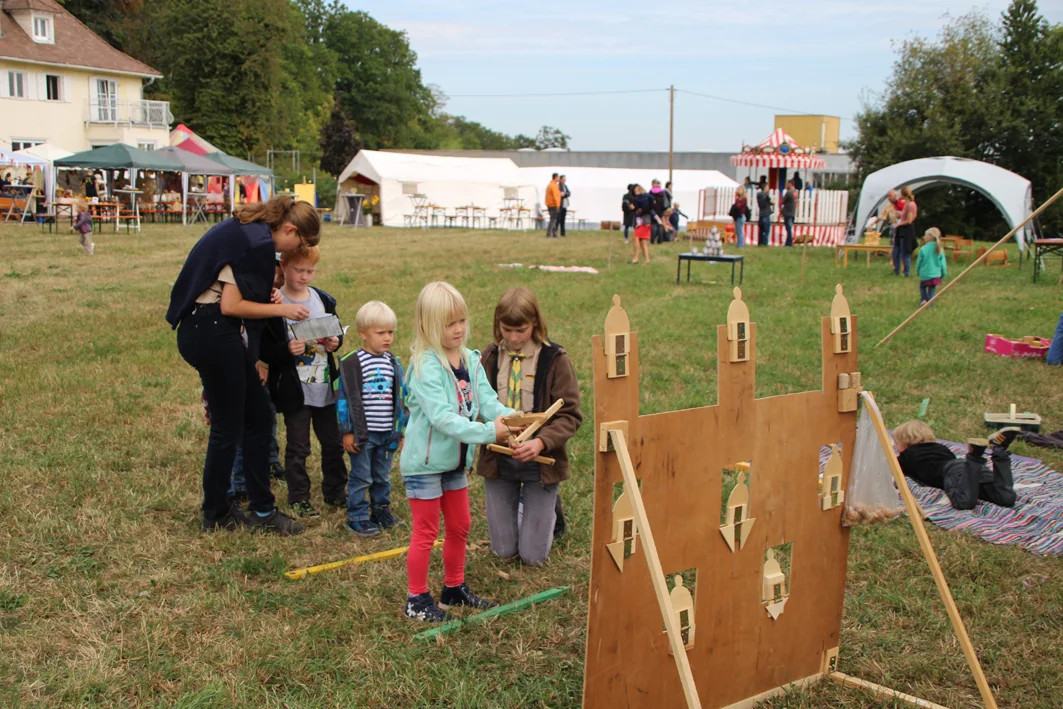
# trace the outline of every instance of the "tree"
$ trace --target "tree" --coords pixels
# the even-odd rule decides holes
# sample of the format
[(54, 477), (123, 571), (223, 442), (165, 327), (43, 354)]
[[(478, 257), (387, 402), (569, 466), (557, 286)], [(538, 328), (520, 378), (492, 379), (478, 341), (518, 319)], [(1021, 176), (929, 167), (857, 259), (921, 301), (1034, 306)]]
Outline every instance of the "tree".
[[(1063, 113), (1063, 82), (1060, 78), (1061, 28), (1050, 28), (1037, 14), (1034, 0), (1014, 0), (999, 28), (982, 15), (974, 12), (946, 24), (936, 43), (920, 38), (901, 43), (891, 76), (878, 100), (867, 101), (856, 119), (858, 134), (848, 147), (862, 175), (901, 161), (940, 155), (951, 155), (991, 162), (1022, 175), (1034, 183), (1035, 194), (1053, 193), (1060, 185), (1063, 144), (1059, 118)], [(1000, 219), (989, 201), (959, 189), (940, 189), (920, 196), (921, 221), (949, 223), (969, 234), (980, 230), (987, 237), (999, 229)]]
[(342, 107), (337, 104), (333, 106), (330, 118), (322, 129), (320, 140), (321, 158), (321, 169), (337, 178), (352, 158), (363, 147), (357, 137), (356, 126), (354, 122), (346, 116)]
[(567, 149), (570, 137), (557, 128), (544, 125), (540, 129), (534, 141), (534, 147), (540, 150), (548, 148), (562, 148)]

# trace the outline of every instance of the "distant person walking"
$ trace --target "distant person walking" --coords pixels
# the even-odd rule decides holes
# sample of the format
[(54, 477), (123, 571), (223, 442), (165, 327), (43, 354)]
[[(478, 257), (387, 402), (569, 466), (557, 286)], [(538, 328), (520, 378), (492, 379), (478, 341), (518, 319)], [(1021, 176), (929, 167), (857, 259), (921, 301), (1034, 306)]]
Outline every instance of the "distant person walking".
[(786, 232), (786, 237), (785, 246), (790, 247), (793, 245), (793, 228), (796, 215), (796, 209), (797, 193), (794, 187), (792, 180), (788, 180), (784, 189), (781, 202), (781, 212), (783, 219)]
[(803, 189), (803, 182), (801, 177), (800, 179), (799, 173), (795, 171), (792, 180), (793, 185), (795, 189), (799, 192)]
[(745, 244), (744, 231), (745, 222), (749, 215), (749, 211), (745, 188), (740, 186), (736, 189), (735, 200), (730, 210), (729, 214), (734, 221), (736, 244), (738, 248), (743, 248)]
[(652, 197), (643, 190), (642, 186), (635, 184), (634, 189), (634, 201), (637, 224), (634, 231), (634, 251), (632, 264), (638, 264), (640, 252), (644, 255), (645, 263), (649, 264), (649, 251), (648, 246), (651, 241), (651, 235), (655, 217)]
[(768, 246), (770, 243), (770, 236), (773, 206), (768, 186), (766, 180), (762, 179), (759, 190), (756, 195), (758, 207), (758, 246)]
[(916, 240), (914, 222), (918, 214), (918, 210), (911, 187), (903, 186), (900, 194), (904, 205), (900, 206), (900, 200), (896, 203), (900, 210), (900, 215), (895, 229), (894, 248), (894, 274), (898, 276), (902, 265), (904, 276), (908, 278), (911, 264), (911, 256), (917, 245)]
[(561, 193), (558, 173), (553, 173), (549, 184), (546, 189), (545, 203), (549, 214), (549, 221), (547, 226), (546, 235), (547, 238), (556, 238), (558, 234), (558, 219), (561, 202)]
[(636, 225), (634, 184), (629, 184), (625, 193), (622, 199), (622, 208), (624, 232), (624, 240), (627, 244), (629, 237), (629, 229)]
[(558, 224), (561, 238), (566, 236), (565, 226), (568, 208), (570, 201), (570, 191), (566, 183), (566, 175), (560, 175), (558, 182), (560, 197), (560, 205), (558, 213)]

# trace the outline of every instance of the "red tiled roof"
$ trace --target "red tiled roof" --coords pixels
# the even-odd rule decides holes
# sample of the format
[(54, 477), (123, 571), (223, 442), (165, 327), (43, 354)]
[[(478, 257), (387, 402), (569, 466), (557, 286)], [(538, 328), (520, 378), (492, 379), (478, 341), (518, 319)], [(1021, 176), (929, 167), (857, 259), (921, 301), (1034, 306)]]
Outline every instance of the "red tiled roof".
[[(0, 14), (0, 58), (100, 69), (145, 76), (162, 77), (157, 70), (117, 50), (89, 29), (54, 0), (8, 0), (2, 4), (3, 10)], [(30, 9), (54, 13), (54, 44), (37, 44), (9, 14), (12, 10)]]

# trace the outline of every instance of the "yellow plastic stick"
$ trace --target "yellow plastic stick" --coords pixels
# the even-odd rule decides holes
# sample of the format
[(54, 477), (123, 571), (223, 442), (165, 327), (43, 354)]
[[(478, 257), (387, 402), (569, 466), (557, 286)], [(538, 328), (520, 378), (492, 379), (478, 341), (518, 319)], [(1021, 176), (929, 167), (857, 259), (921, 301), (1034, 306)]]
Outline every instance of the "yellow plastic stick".
[[(403, 555), (408, 550), (408, 546), (398, 548), (323, 564), (285, 572), (285, 576), (290, 579), (297, 580), (310, 575), (332, 570), (346, 566), (360, 564), (366, 562), (388, 560)], [(434, 549), (444, 544), (442, 540), (437, 539), (433, 545)]]

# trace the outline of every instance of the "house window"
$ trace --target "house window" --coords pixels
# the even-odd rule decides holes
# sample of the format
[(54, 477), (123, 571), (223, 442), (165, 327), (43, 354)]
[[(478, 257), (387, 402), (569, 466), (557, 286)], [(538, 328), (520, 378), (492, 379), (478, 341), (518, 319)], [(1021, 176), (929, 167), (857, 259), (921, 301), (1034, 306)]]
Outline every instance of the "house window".
[(40, 43), (51, 43), (54, 41), (53, 36), (53, 27), (52, 18), (48, 16), (38, 15), (33, 16), (33, 41)]
[(63, 100), (62, 91), (62, 77), (55, 75), (45, 75), (46, 95), (47, 100), (52, 101), (59, 101)]
[(42, 139), (20, 138), (11, 138), (11, 150), (16, 151), (42, 144), (46, 141)]
[(95, 79), (95, 95), (94, 108), (95, 120), (105, 122), (114, 122), (118, 121), (117, 108), (117, 81), (108, 79)]
[(8, 90), (6, 96), (14, 98), (25, 98), (25, 85), (26, 81), (25, 72), (9, 71), (7, 74), (7, 86)]
[(138, 141), (137, 146), (138, 149), (146, 151), (154, 151), (156, 148), (156, 141)]

